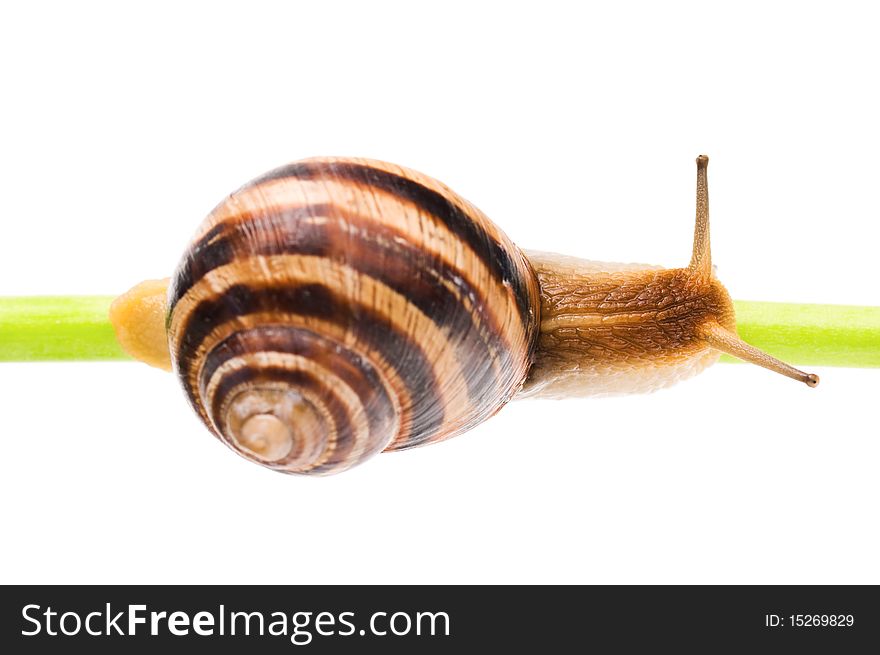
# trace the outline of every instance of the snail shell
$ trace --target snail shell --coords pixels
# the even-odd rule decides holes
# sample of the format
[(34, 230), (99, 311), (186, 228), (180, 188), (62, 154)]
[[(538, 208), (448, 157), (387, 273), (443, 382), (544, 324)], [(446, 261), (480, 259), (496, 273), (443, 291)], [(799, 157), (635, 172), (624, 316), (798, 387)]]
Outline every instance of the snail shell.
[(322, 158), (298, 161), (257, 178), (228, 197), (205, 219), (172, 278), (168, 298), (167, 328), (172, 364), (192, 405), (214, 434), (242, 455), (274, 469), (292, 473), (334, 473), (356, 465), (380, 451), (405, 449), (453, 437), (492, 416), (521, 388), (529, 369), (538, 335), (539, 286), (534, 271), (520, 250), (478, 209), (434, 179), (402, 167), (364, 159)]

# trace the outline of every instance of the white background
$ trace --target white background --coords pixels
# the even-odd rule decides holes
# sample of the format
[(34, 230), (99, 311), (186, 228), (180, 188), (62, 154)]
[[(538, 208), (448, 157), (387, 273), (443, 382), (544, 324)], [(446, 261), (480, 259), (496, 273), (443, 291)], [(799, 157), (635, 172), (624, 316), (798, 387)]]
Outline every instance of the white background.
[[(581, 3), (148, 3), (137, 9), (118, 3), (22, 3), (0, 10), (0, 294), (119, 293), (143, 278), (168, 276), (201, 218), (227, 193), (270, 167), (322, 153), (367, 156), (403, 163), (441, 179), (482, 208), (520, 245), (598, 259), (683, 265), (689, 256), (694, 206), (694, 156), (709, 153), (714, 259), (734, 298), (880, 305), (878, 278), (880, 113), (876, 16), (847, 3), (619, 3), (601, 8)], [(379, 457), (333, 479), (305, 479), (274, 474), (237, 457), (211, 438), (189, 410), (173, 377), (139, 364), (0, 365), (0, 582), (305, 582), (880, 583), (878, 370), (818, 369), (823, 383), (815, 391), (755, 367), (718, 365), (695, 379), (658, 394), (601, 400), (515, 402), (465, 437), (424, 449)]]

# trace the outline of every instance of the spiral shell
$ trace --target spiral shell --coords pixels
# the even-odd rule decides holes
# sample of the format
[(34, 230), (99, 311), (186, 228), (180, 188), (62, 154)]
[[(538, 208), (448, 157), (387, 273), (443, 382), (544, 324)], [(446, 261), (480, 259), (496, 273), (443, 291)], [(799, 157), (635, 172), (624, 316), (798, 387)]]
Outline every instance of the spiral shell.
[(274, 469), (292, 473), (330, 473), (344, 470), (383, 450), (399, 450), (451, 438), (493, 415), (520, 389), (529, 369), (538, 334), (539, 285), (529, 264), (517, 247), (475, 207), (432, 178), (397, 166), (363, 159), (322, 158), (301, 161), (271, 171), (232, 194), (206, 218), (177, 269), (169, 289), (167, 325), (172, 362), (190, 402), (214, 434), (239, 453)]

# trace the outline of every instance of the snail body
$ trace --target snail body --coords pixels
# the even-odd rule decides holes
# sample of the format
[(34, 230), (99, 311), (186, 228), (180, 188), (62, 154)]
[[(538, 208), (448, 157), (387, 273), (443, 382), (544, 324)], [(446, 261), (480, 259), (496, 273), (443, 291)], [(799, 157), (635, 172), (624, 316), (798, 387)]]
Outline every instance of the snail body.
[(732, 301), (724, 288), (714, 278), (704, 279), (687, 268), (670, 269), (654, 266), (585, 261), (552, 253), (528, 253), (542, 288), (541, 326), (535, 360), (521, 397), (559, 398), (651, 392), (694, 376), (716, 361), (721, 353), (699, 336), (700, 326), (712, 324), (734, 331), (735, 323)]
[(110, 313), (121, 342), (136, 358), (174, 369), (193, 408), (214, 434), (241, 455), (273, 469), (290, 473), (328, 474), (345, 470), (384, 450), (401, 450), (454, 437), (487, 419), (514, 397), (553, 397), (651, 391), (698, 373), (725, 351), (813, 385), (818, 380), (742, 343), (736, 336), (732, 301), (712, 272), (709, 250), (706, 158), (698, 158), (697, 221), (691, 264), (681, 269), (590, 262), (548, 253), (524, 253), (478, 209), (431, 177), (391, 164), (365, 159), (323, 158), (294, 162), (255, 179), (222, 201), (203, 222), (169, 283), (142, 284), (116, 301)]

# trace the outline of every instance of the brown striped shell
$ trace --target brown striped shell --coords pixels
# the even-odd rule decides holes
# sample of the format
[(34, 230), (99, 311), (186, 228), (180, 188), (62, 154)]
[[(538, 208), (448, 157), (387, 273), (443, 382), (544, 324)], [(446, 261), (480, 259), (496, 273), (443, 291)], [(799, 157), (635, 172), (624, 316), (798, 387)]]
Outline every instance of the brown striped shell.
[(206, 218), (175, 273), (169, 291), (168, 333), (172, 362), (191, 403), (211, 431), (240, 454), (276, 470), (293, 473), (330, 473), (344, 470), (383, 450), (400, 450), (456, 436), (491, 416), (520, 389), (528, 372), (538, 335), (539, 290), (535, 274), (519, 249), (478, 209), (430, 177), (395, 165), (363, 159), (323, 158), (300, 161), (271, 171), (234, 192)]

